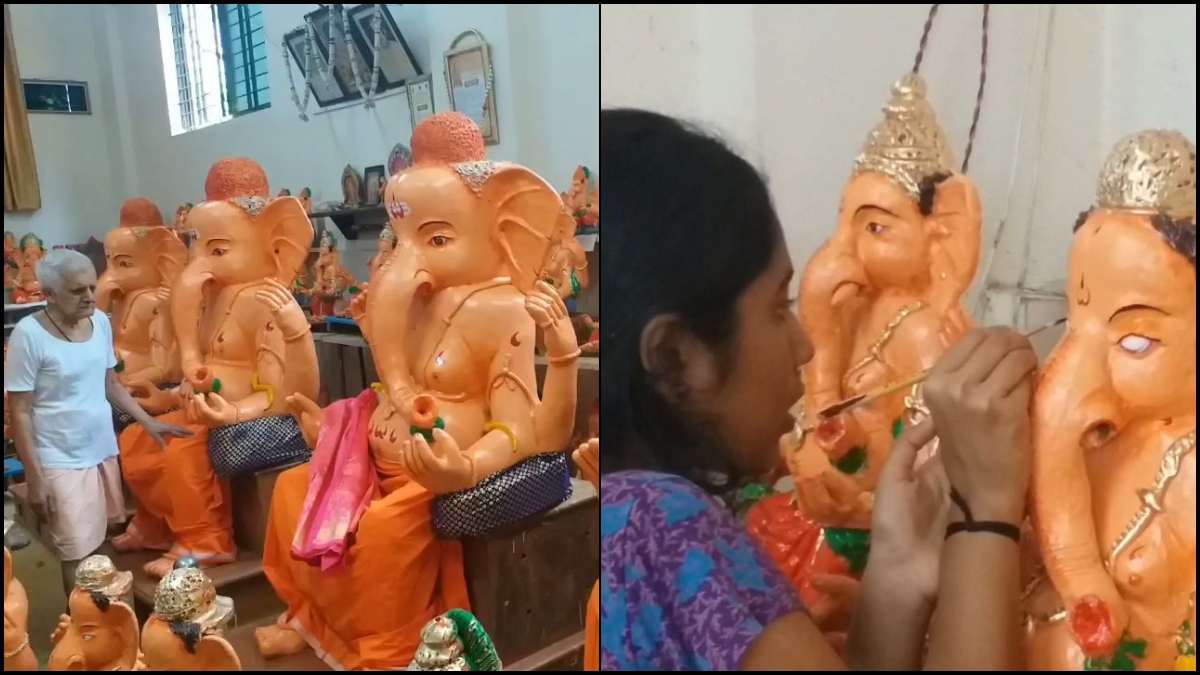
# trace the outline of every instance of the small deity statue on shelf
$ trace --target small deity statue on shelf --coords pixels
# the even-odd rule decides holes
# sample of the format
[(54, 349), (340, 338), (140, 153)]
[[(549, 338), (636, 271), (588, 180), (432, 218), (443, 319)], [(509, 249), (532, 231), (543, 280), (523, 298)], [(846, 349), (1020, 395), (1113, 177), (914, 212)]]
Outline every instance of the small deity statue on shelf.
[(575, 236), (574, 229), (565, 217), (568, 227), (560, 228), (554, 237), (550, 254), (543, 275), (545, 280), (554, 286), (564, 300), (576, 297), (588, 287), (589, 279), (587, 254)]
[(582, 321), (586, 335), (584, 342), (580, 346), (582, 352), (587, 353), (595, 354), (599, 352), (599, 340), (600, 336), (599, 325), (599, 321), (587, 315), (583, 315)]
[(17, 263), (18, 267), (14, 287), (12, 291), (12, 301), (16, 304), (39, 302), (44, 299), (40, 284), (37, 277), (36, 269), (37, 263), (45, 256), (44, 246), (42, 240), (32, 233), (28, 233), (21, 238), (17, 254)]
[(395, 231), (390, 224), (386, 224), (382, 229), (379, 236), (377, 248), (377, 252), (368, 262), (369, 276), (369, 280), (374, 280), (381, 267), (388, 258), (395, 250), (397, 239)]
[(563, 201), (574, 217), (579, 227), (594, 227), (599, 225), (599, 194), (598, 189), (591, 186), (591, 171), (583, 166), (578, 166), (574, 173), (570, 189), (562, 195)]
[(311, 322), (320, 323), (330, 316), (338, 316), (338, 310), (344, 310), (344, 298), (347, 292), (353, 294), (359, 291), (356, 278), (340, 264), (340, 255), (334, 235), (327, 229), (321, 234), (318, 257), (314, 267), (314, 286), (312, 291)]

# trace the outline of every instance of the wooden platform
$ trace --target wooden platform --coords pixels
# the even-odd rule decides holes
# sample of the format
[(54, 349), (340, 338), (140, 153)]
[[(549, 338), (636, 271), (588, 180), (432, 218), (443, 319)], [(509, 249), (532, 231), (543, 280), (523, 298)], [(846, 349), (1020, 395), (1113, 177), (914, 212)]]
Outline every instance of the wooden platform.
[(332, 669), (311, 650), (306, 649), (295, 655), (273, 659), (266, 659), (259, 652), (254, 637), (254, 631), (257, 627), (271, 624), (275, 619), (269, 619), (248, 624), (243, 623), (227, 634), (227, 638), (240, 658), (243, 671), (295, 671), (306, 672), (331, 671)]
[[(267, 620), (275, 620), (285, 607), (281, 600), (277, 597), (264, 575), (260, 555), (241, 549), (235, 562), (206, 569), (206, 573), (216, 586), (218, 593), (232, 598), (240, 622), (257, 622)], [(160, 552), (144, 551), (117, 553), (107, 542), (99, 552), (110, 556), (118, 569), (133, 572), (133, 590), (136, 612), (142, 621), (148, 619), (153, 610), (154, 594), (159, 580), (145, 573), (142, 568), (146, 563), (159, 557)]]
[(588, 600), (599, 573), (599, 501), (592, 484), (574, 479), (571, 499), (547, 513), (516, 526), (481, 538), (464, 540), (464, 563), (472, 610), (488, 631), (503, 661), (532, 670), (555, 669), (552, 665), (582, 661), (582, 641)]

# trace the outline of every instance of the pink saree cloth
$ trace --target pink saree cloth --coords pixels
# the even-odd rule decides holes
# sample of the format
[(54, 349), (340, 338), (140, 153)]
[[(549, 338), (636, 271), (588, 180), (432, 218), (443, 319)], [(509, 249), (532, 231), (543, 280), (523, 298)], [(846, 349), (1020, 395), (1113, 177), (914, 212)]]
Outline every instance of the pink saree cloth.
[(300, 518), (292, 543), (291, 553), (294, 558), (318, 567), (324, 573), (339, 568), (344, 564), (352, 538), (362, 515), (379, 490), (378, 478), (370, 457), (367, 428), (370, 418), (378, 403), (377, 393), (368, 388), (356, 398), (339, 400), (324, 409), (317, 444), (309, 465), (308, 488)]

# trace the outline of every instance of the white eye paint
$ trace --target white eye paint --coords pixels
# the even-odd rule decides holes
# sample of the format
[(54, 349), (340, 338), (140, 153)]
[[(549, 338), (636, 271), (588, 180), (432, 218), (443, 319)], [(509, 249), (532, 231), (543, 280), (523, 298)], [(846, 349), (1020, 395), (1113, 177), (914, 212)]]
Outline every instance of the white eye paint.
[(1144, 353), (1153, 345), (1154, 341), (1149, 338), (1140, 335), (1130, 334), (1122, 338), (1118, 343), (1121, 348), (1127, 352), (1133, 354), (1140, 354)]

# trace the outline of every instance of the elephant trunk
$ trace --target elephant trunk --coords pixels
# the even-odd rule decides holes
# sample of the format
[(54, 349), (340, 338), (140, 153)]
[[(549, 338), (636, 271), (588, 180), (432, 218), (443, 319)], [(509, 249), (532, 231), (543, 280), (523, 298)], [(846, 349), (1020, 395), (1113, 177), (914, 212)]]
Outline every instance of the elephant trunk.
[(868, 283), (862, 264), (854, 255), (852, 244), (843, 237), (835, 237), (818, 250), (806, 267), (801, 287), (800, 304), (801, 321), (813, 344), (814, 356), (803, 370), (809, 400), (820, 409), (838, 401), (842, 396), (842, 380), (849, 356), (846, 343), (850, 329), (850, 304), (864, 291)]
[(96, 296), (96, 306), (103, 312), (108, 313), (112, 311), (111, 305), (114, 300), (120, 300), (120, 296), (123, 295), (123, 290), (117, 283), (110, 271), (106, 270), (101, 276), (97, 283)]
[(434, 285), (433, 277), (422, 266), (422, 260), (412, 254), (405, 256), (392, 256), (380, 267), (377, 281), (371, 285), (367, 301), (367, 311), (370, 318), (370, 332), (368, 338), (377, 367), (393, 408), (420, 428), (432, 428), (437, 417), (437, 404), (429, 395), (421, 395), (412, 375), (411, 367), (407, 359), (408, 338), (414, 328), (410, 320), (410, 312), (418, 295), (425, 296), (432, 292)]
[(195, 258), (184, 268), (171, 291), (171, 319), (179, 352), (183, 375), (197, 391), (209, 391), (212, 387), (211, 377), (203, 363), (203, 355), (200, 349), (199, 326), (202, 309), (205, 304), (206, 286), (214, 282), (214, 276), (208, 261), (203, 258)]
[(1121, 599), (1106, 567), (1095, 523), (1092, 492), (1085, 453), (1106, 443), (1123, 429), (1125, 422), (1118, 395), (1112, 389), (1103, 360), (1106, 344), (1087, 345), (1088, 340), (1103, 341), (1103, 336), (1088, 337), (1068, 334), (1043, 370), (1037, 385), (1033, 407), (1033, 468), (1031, 490), (1031, 505), (1041, 554), (1049, 577), (1069, 611), (1075, 640), (1089, 657), (1107, 654), (1121, 638), (1125, 614)]

